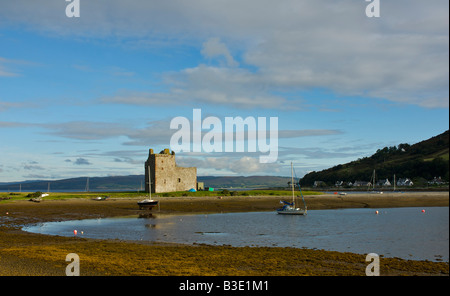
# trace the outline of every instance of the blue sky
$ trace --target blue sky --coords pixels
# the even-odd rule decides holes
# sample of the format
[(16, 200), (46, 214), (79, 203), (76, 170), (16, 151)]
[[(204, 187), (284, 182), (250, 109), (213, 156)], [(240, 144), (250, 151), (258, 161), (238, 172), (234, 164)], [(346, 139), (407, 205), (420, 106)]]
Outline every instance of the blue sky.
[(276, 163), (263, 164), (258, 161), (260, 154), (247, 152), (177, 153), (177, 164), (185, 166), (198, 166), (198, 175), (289, 175), (290, 161), (295, 163), (297, 176), (374, 154), (377, 149), (402, 143), (415, 143), (443, 132), (449, 128), (448, 80), (449, 44), (448, 0), (423, 1), (415, 0), (380, 1), (380, 18), (368, 18), (364, 12), (369, 2), (349, 0), (226, 0), (172, 0), (162, 1), (80, 0), (80, 18), (68, 18), (64, 12), (69, 2), (61, 0), (0, 1), (0, 182), (34, 179), (57, 179), (74, 177), (142, 174), (149, 147), (157, 151), (167, 148), (174, 131), (169, 128), (170, 121), (179, 115), (192, 120), (193, 108), (201, 108), (203, 117), (278, 117), (279, 145)]

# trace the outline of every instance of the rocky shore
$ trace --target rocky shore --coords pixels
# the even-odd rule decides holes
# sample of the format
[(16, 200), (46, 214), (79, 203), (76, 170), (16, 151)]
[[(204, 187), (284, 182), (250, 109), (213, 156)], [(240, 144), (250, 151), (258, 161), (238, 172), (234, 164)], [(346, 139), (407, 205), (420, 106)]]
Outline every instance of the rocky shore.
[[(80, 275), (147, 275), (170, 276), (203, 275), (238, 276), (325, 275), (364, 276), (367, 263), (364, 255), (317, 250), (287, 248), (243, 247), (146, 243), (112, 240), (99, 240), (76, 237), (61, 237), (28, 233), (21, 230), (23, 225), (52, 221), (134, 215), (141, 212), (136, 204), (136, 198), (114, 198), (98, 201), (85, 198), (72, 198), (59, 200), (44, 200), (38, 203), (21, 200), (0, 202), (0, 275), (25, 275), (30, 276), (45, 275), (64, 276), (67, 265), (66, 254), (75, 253), (80, 256)], [(320, 209), (351, 208), (365, 207), (372, 208), (449, 206), (449, 192), (420, 192), (383, 194), (313, 195), (305, 197), (309, 210)], [(229, 196), (220, 198), (212, 197), (160, 197), (160, 213), (208, 213), (248, 211), (272, 211), (279, 207), (280, 197), (267, 196), (249, 197)], [(449, 275), (449, 266), (447, 262), (416, 261), (382, 257), (380, 264), (380, 275)]]

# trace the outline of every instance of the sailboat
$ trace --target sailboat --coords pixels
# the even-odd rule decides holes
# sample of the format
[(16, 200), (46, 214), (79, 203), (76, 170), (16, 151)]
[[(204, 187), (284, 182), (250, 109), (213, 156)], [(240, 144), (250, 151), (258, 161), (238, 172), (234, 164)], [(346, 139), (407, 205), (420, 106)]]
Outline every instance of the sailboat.
[(375, 170), (374, 168), (373, 173), (371, 178), (372, 184), (372, 191), (370, 192), (377, 194), (383, 194), (383, 192), (378, 190), (377, 191), (375, 187), (376, 183), (376, 175)]
[(152, 192), (151, 183), (151, 179), (150, 166), (148, 166), (148, 174), (149, 192), (149, 198), (147, 199), (142, 200), (137, 203), (138, 204), (140, 209), (151, 209), (156, 206), (157, 206), (159, 201), (157, 200), (153, 200), (151, 196), (151, 190)]
[[(287, 215), (306, 215), (307, 213), (307, 207), (300, 189), (300, 193), (301, 194), (304, 205), (304, 209), (298, 208), (296, 208), (295, 203), (294, 189), (293, 174), (293, 165), (291, 161), (291, 176), (292, 196), (292, 202), (282, 201), (280, 202), (284, 204), (282, 208), (276, 210), (278, 214)], [(300, 184), (299, 183), (299, 188), (300, 188)]]

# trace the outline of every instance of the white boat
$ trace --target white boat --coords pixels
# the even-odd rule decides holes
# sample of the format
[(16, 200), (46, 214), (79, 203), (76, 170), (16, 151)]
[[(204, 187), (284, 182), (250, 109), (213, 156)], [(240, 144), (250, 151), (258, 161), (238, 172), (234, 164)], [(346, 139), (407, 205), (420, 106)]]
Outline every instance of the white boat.
[(139, 208), (142, 209), (150, 209), (158, 205), (158, 201), (156, 200), (149, 199), (145, 199), (143, 200), (138, 202)]
[(292, 193), (292, 202), (282, 201), (280, 202), (284, 204), (282, 208), (276, 210), (278, 214), (287, 215), (306, 215), (307, 213), (307, 207), (300, 189), (300, 194), (301, 194), (304, 205), (304, 209), (296, 207), (295, 202), (294, 190), (293, 173), (293, 166), (291, 161), (291, 175), (292, 181), (291, 179)]
[(149, 210), (158, 205), (159, 205), (159, 201), (157, 200), (153, 200), (151, 197), (151, 189), (152, 191), (151, 185), (151, 181), (150, 166), (148, 166), (148, 173), (149, 191), (149, 198), (142, 200), (136, 203), (138, 204), (140, 209), (149, 209)]

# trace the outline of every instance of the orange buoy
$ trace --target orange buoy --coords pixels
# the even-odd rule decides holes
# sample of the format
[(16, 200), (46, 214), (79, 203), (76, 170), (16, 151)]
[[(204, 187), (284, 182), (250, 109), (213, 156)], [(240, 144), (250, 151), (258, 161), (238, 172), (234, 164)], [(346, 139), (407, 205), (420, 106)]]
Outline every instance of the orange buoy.
[(77, 230), (72, 231), (74, 232), (74, 235), (77, 235)]
[(425, 209), (422, 209), (422, 213), (425, 213)]
[(376, 209), (375, 214), (379, 214), (379, 211), (377, 210)]

